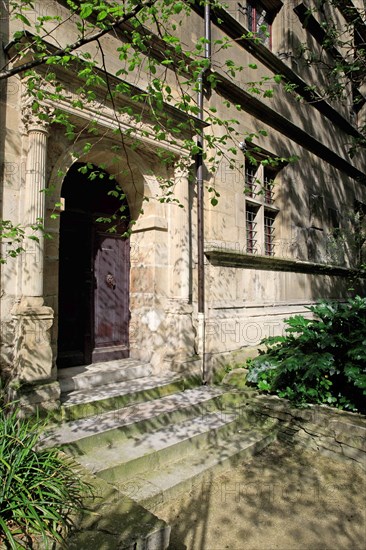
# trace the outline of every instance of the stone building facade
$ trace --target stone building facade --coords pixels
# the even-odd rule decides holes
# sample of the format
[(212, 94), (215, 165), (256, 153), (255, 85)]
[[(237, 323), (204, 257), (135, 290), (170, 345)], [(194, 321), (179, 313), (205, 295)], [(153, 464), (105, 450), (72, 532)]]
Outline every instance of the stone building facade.
[[(230, 60), (247, 68), (233, 76), (225, 70), (226, 50), (213, 47), (211, 69), (219, 82), (204, 99), (206, 108), (214, 107), (222, 118), (238, 118), (237, 166), (223, 159), (214, 173), (205, 170), (205, 186), (214, 188), (220, 196), (214, 207), (206, 195), (204, 213), (204, 311), (198, 311), (197, 206), (194, 166), (184, 155), (184, 134), (177, 140), (154, 141), (148, 110), (137, 124), (126, 112), (116, 115), (119, 108), (129, 104), (130, 98), (121, 94), (113, 105), (104, 90), (96, 87), (94, 100), (80, 107), (78, 76), (60, 65), (56, 77), (66, 91), (64, 99), (55, 105), (48, 98), (40, 103), (46, 117), (34, 113), (22, 73), (8, 79), (2, 89), (1, 112), (3, 131), (0, 144), (2, 157), (2, 218), (25, 227), (26, 235), (37, 236), (37, 240), (24, 238), (22, 254), (6, 257), (14, 243), (4, 237), (1, 251), (7, 262), (1, 265), (1, 372), (30, 401), (51, 408), (59, 406), (58, 370), (71, 366), (102, 362), (129, 357), (151, 364), (155, 373), (176, 370), (184, 374), (202, 370), (206, 381), (217, 365), (241, 361), (266, 336), (280, 333), (288, 316), (307, 312), (306, 307), (322, 298), (343, 299), (350, 295), (350, 287), (363, 282), (355, 273), (362, 259), (362, 226), (366, 214), (365, 155), (359, 150), (351, 159), (348, 150), (365, 118), (363, 90), (359, 82), (357, 109), (350, 93), (348, 98), (338, 103), (327, 98), (309, 101), (309, 86), (327, 84), (319, 67), (305, 60), (303, 43), (313, 52), (322, 51), (320, 14), (309, 15), (302, 1), (246, 0), (242, 3), (230, 2), (210, 12), (211, 42), (231, 40)], [(130, 238), (122, 237), (126, 227), (114, 234), (95, 222), (98, 217), (110, 214), (115, 205), (91, 185), (88, 190), (82, 168), (99, 170), (115, 179), (126, 197), (125, 224), (132, 221)], [(183, 19), (179, 32), (188, 46), (204, 33), (203, 8), (196, 3), (190, 16)], [(3, 18), (1, 65), (19, 63), (11, 39), (21, 22)], [(116, 83), (118, 31), (104, 36), (102, 41), (111, 82)], [(29, 18), (56, 13), (65, 21), (69, 12), (63, 1), (37, 2)], [(77, 138), (69, 140), (63, 125), (47, 122), (55, 107), (71, 117)], [(64, 45), (74, 40), (72, 25), (65, 23), (49, 37), (50, 45)], [(174, 181), (174, 195), (182, 207), (160, 201), (162, 181)], [(274, 94), (257, 94), (247, 82), (261, 79), (274, 89)], [(280, 84), (265, 79), (279, 74), (297, 86), (286, 94)], [(129, 76), (141, 90), (147, 83), (146, 73)], [(47, 81), (47, 65), (36, 68), (42, 83)], [(121, 146), (116, 129), (134, 138)], [(161, 163), (161, 148), (171, 155), (171, 163)], [(48, 239), (34, 227), (43, 219)], [(204, 133), (219, 135), (220, 128), (205, 126)], [(183, 115), (166, 104), (166, 110), (179, 120)], [(257, 41), (242, 38), (248, 30), (259, 36)], [(94, 135), (85, 129), (91, 120), (95, 126)], [(91, 54), (98, 56), (95, 45), (89, 45)], [(337, 9), (340, 24), (346, 15)]]

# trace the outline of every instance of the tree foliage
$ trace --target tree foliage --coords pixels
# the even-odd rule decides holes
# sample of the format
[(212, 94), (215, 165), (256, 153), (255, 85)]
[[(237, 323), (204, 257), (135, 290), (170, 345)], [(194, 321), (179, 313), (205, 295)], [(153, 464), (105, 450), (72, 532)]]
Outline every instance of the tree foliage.
[[(189, 159), (199, 152), (195, 136), (203, 124), (220, 128), (219, 132), (210, 131), (206, 137), (205, 161), (212, 171), (223, 156), (229, 153), (232, 162), (238, 152), (233, 145), (243, 138), (243, 133), (237, 131), (238, 120), (225, 117), (207, 102), (203, 114), (197, 102), (197, 93), (202, 89), (207, 94), (218, 84), (218, 73), (234, 78), (244, 70), (250, 75), (256, 68), (252, 63), (245, 67), (237, 65), (228, 55), (233, 42), (228, 38), (215, 40), (212, 45), (212, 57), (222, 49), (229, 52), (222, 64), (213, 67), (205, 52), (208, 39), (199, 35), (195, 42), (180, 36), (182, 22), (192, 15), (192, 2), (177, 2), (170, 0), (151, 0), (144, 2), (134, 0), (107, 2), (100, 0), (81, 2), (66, 1), (69, 15), (65, 20), (59, 15), (37, 15), (33, 1), (11, 2), (13, 20), (19, 20), (25, 29), (14, 32), (11, 58), (0, 72), (0, 80), (19, 74), (26, 83), (28, 92), (33, 98), (33, 108), (40, 118), (47, 118), (51, 124), (63, 124), (70, 139), (75, 141), (78, 137), (70, 120), (61, 109), (56, 109), (50, 114), (41, 109), (41, 103), (50, 100), (55, 103), (68, 99), (67, 91), (57, 77), (60, 68), (76, 75), (79, 82), (78, 97), (71, 102), (74, 107), (84, 109), (96, 99), (97, 92), (104, 89), (106, 102), (111, 102), (116, 114), (127, 114), (137, 127), (147, 115), (151, 122), (150, 133), (154, 140), (163, 143), (167, 140), (182, 147)], [(110, 70), (103, 40), (106, 34), (118, 35), (118, 46), (113, 54), (119, 61), (118, 70)], [(263, 77), (257, 81), (249, 76), (247, 86), (252, 91), (256, 88), (256, 93), (269, 94), (268, 81), (275, 82), (279, 75)], [(52, 40), (66, 24), (74, 39), (59, 46), (52, 45)], [(117, 115), (115, 134), (126, 141), (134, 139), (134, 130), (120, 127)], [(129, 100), (124, 107), (117, 106), (117, 98), (123, 96)], [(96, 133), (95, 122), (91, 121), (88, 128), (91, 133)], [(231, 103), (223, 100), (222, 107), (231, 108)], [(173, 116), (179, 112), (185, 116), (179, 120)], [(166, 106), (172, 107), (169, 117), (166, 112)], [(182, 140), (188, 133), (191, 137)], [(240, 111), (240, 105), (233, 105)], [(213, 10), (216, 2), (211, 2)]]
[[(350, 121), (356, 130), (353, 134), (349, 144), (349, 152), (353, 157), (358, 150), (366, 148), (366, 91), (365, 87), (366, 67), (366, 12), (364, 3), (352, 2), (345, 0), (316, 0), (308, 5), (301, 4), (294, 9), (307, 33), (313, 40), (299, 44), (297, 52), (297, 56), (307, 70), (307, 75), (312, 81), (305, 86), (300, 86), (296, 83), (290, 81), (284, 82), (285, 89), (300, 101), (313, 102), (329, 101), (336, 109), (342, 106), (346, 118), (350, 116)], [(311, 77), (311, 70), (316, 75), (315, 79)]]
[[(204, 28), (194, 40), (186, 36), (184, 22), (195, 14), (193, 10), (206, 2), (162, 0), (134, 0), (118, 1), (90, 0), (77, 2), (65, 0), (53, 14), (49, 3), (46, 12), (42, 8), (42, 3), (29, 0), (11, 0), (9, 20), (17, 27), (11, 38), (6, 64), (0, 68), (0, 81), (20, 76), (31, 100), (34, 114), (51, 125), (62, 125), (67, 136), (75, 145), (75, 158), (90, 151), (92, 147), (92, 139), (77, 153), (77, 142), (87, 134), (91, 137), (102, 136), (103, 130), (92, 117), (83, 128), (76, 127), (65, 110), (59, 107), (64, 102), (71, 102), (72, 107), (81, 111), (93, 108), (101, 96), (114, 114), (115, 156), (126, 155), (127, 148), (137, 148), (139, 137), (151, 138), (156, 144), (155, 150), (162, 163), (191, 165), (197, 154), (202, 154), (207, 171), (215, 172), (222, 161), (233, 170), (243, 167), (243, 156), (238, 156), (238, 143), (243, 140), (243, 132), (236, 117), (225, 116), (225, 112), (241, 111), (241, 107), (223, 99), (219, 108), (206, 101), (202, 110), (196, 95), (201, 92), (208, 98), (217, 85), (221, 75), (233, 79), (243, 72), (248, 75), (246, 87), (250, 93), (270, 97), (274, 93), (270, 85), (279, 83), (281, 75), (272, 75), (255, 78), (256, 64), (239, 65), (229, 56), (234, 41), (226, 37), (212, 41), (212, 56), (207, 55), (208, 39), (204, 37)], [(0, 228), (0, 234), (4, 239), (11, 234), (14, 238), (11, 255), (22, 250), (23, 229), (7, 220)], [(161, 181), (159, 196), (148, 198), (164, 202), (178, 203), (174, 193), (174, 181), (168, 177)], [(68, 87), (60, 76), (70, 74), (77, 81), (76, 94), (71, 100)], [(206, 189), (212, 205), (217, 205), (219, 194), (213, 184), (207, 184)], [(166, 142), (181, 149), (180, 159), (167, 151)], [(106, 37), (119, 38), (112, 53), (106, 47)], [(204, 134), (204, 143), (197, 142), (196, 136), (202, 134), (202, 127), (210, 128)], [(210, 61), (223, 51), (226, 55), (220, 63)], [(259, 41), (252, 33), (246, 33), (246, 40)], [(119, 63), (111, 68), (110, 55)], [(211, 10), (222, 2), (210, 1)], [(244, 133), (250, 140), (255, 134)], [(129, 119), (128, 127), (121, 122)]]
[[(215, 1), (133, 0), (117, 1), (95, 0), (54, 2), (55, 12), (47, 2), (47, 10), (42, 10), (43, 3), (30, 0), (9, 0), (9, 19), (16, 28), (11, 37), (4, 66), (0, 68), (0, 82), (12, 78), (21, 78), (32, 101), (32, 109), (39, 118), (52, 124), (64, 127), (66, 135), (75, 145), (75, 158), (92, 150), (92, 139), (77, 152), (77, 142), (87, 135), (91, 138), (102, 137), (103, 131), (95, 119), (89, 119), (83, 128), (77, 127), (61, 105), (66, 102), (79, 111), (94, 109), (101, 97), (114, 114), (115, 156), (126, 155), (127, 148), (137, 148), (139, 137), (150, 138), (155, 144), (155, 152), (166, 166), (178, 162), (177, 157), (167, 151), (165, 144), (175, 145), (181, 150), (180, 161), (184, 166), (190, 165), (197, 154), (202, 154), (206, 169), (214, 173), (223, 161), (231, 169), (243, 169), (243, 156), (238, 147), (240, 141), (255, 139), (255, 134), (244, 132), (233, 112), (241, 111), (242, 107), (224, 98), (214, 105), (208, 100), (222, 77), (240, 80), (241, 86), (253, 96), (271, 98), (276, 90), (282, 90), (296, 96), (300, 102), (325, 101), (350, 103), (355, 120), (364, 106), (365, 54), (365, 12), (341, 0), (317, 1), (299, 15), (305, 27), (316, 33), (320, 48), (315, 49), (301, 43), (297, 53), (307, 67), (315, 67), (325, 77), (301, 87), (278, 74), (258, 75), (256, 62), (239, 65), (230, 54), (236, 41), (224, 35), (208, 44), (203, 28), (196, 38), (187, 35), (187, 21), (194, 17), (196, 10), (208, 3), (212, 11), (226, 7), (224, 3)], [(148, 200), (178, 203), (174, 190), (174, 179), (166, 177), (161, 182), (159, 195)], [(352, 140), (351, 153), (366, 145), (366, 117), (359, 117)], [(7, 220), (0, 228), (0, 236), (9, 235), (9, 227), (15, 236), (13, 250), (18, 251), (22, 248), (17, 239), (22, 240), (21, 228)], [(71, 98), (62, 75), (71, 75), (77, 83), (75, 96)], [(206, 190), (212, 205), (217, 205), (220, 196), (214, 185), (207, 183)], [(255, 42), (262, 40), (252, 32), (245, 32), (240, 39)], [(106, 46), (107, 38), (116, 38), (113, 53)], [(203, 92), (206, 99), (202, 110), (197, 99), (198, 92)], [(342, 13), (342, 19), (334, 17), (335, 9)], [(202, 144), (195, 138), (204, 132)], [(212, 50), (212, 56), (208, 55), (208, 45)], [(111, 57), (119, 62), (112, 65)]]

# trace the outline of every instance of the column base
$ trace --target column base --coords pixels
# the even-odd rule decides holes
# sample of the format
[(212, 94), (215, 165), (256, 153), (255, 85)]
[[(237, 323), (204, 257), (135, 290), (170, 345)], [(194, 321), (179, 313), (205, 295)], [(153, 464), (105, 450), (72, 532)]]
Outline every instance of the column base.
[(56, 381), (51, 383), (34, 385), (32, 384), (25, 384), (15, 388), (15, 384), (10, 384), (10, 389), (8, 393), (8, 397), (9, 401), (16, 401), (20, 416), (24, 417), (34, 414), (39, 414), (42, 416), (46, 413), (60, 409), (60, 383)]
[(12, 312), (16, 320), (15, 335), (14, 358), (14, 372), (13, 381), (19, 384), (36, 384), (55, 381), (56, 375), (52, 376), (53, 357), (51, 345), (50, 329), (53, 323), (54, 315), (52, 308), (45, 306), (41, 297), (24, 297), (19, 304), (15, 306)]

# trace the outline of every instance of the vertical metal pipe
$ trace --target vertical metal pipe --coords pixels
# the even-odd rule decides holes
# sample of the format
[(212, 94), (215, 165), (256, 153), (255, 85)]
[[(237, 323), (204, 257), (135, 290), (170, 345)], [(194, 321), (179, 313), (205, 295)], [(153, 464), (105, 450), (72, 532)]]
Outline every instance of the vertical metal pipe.
[[(204, 176), (203, 171), (204, 133), (203, 126), (198, 131), (197, 142), (199, 149), (196, 160), (197, 198), (197, 243), (198, 281), (198, 306), (199, 338), (201, 341), (200, 352), (202, 356), (202, 375), (203, 383), (207, 382), (205, 359), (205, 282), (204, 259)], [(204, 19), (205, 59), (211, 60), (211, 31), (210, 8), (210, 2), (206, 0), (204, 10)], [(199, 116), (200, 120), (204, 121), (204, 75), (207, 68), (201, 71), (198, 80), (198, 94), (197, 101), (199, 109)]]

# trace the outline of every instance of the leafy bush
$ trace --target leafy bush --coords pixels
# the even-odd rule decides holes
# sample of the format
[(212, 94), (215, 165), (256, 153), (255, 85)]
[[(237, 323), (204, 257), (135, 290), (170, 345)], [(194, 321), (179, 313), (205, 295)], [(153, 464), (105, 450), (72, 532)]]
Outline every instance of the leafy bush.
[(276, 393), (298, 404), (309, 403), (326, 404), (340, 408), (366, 413), (365, 397), (366, 393), (366, 299), (359, 296), (345, 303), (324, 302), (308, 308), (314, 315), (314, 319), (307, 319), (300, 315), (287, 319), (286, 336), (270, 337), (260, 342), (267, 345), (267, 349), (250, 362), (247, 381), (256, 384), (260, 390)]
[(36, 449), (41, 427), (40, 422), (20, 418), (15, 407), (2, 404), (0, 417), (0, 547), (15, 549), (22, 548), (33, 548), (36, 540), (40, 538), (44, 547), (48, 548), (51, 540), (61, 542), (71, 524), (71, 512), (81, 506), (81, 497), (87, 489), (71, 460), (62, 455), (55, 449)]

